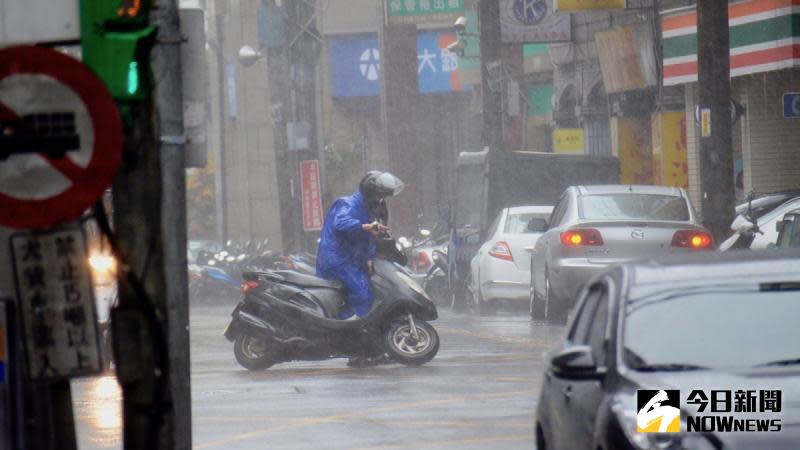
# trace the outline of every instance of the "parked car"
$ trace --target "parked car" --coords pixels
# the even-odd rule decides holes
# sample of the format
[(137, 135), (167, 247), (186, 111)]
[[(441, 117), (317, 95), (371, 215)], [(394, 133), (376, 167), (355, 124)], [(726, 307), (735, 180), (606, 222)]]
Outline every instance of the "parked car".
[(777, 222), (776, 227), (778, 231), (778, 237), (775, 245), (780, 248), (800, 248), (800, 208), (797, 209), (793, 210), (784, 215), (782, 220)]
[(754, 218), (758, 218), (768, 213), (784, 203), (792, 199), (800, 196), (800, 190), (797, 189), (763, 194), (753, 195), (752, 200), (740, 204), (736, 206), (735, 211), (737, 215), (742, 215), (749, 211)]
[(724, 241), (720, 246), (720, 250), (725, 251), (732, 248), (764, 249), (776, 245), (778, 238), (778, 233), (777, 224), (787, 213), (796, 209), (800, 208), (800, 197), (795, 197), (757, 218), (747, 218), (746, 212), (736, 217), (730, 228), (735, 231), (734, 234)]
[[(800, 402), (800, 361), (795, 343), (800, 341), (800, 266), (795, 262), (800, 253), (767, 251), (717, 253), (661, 262), (648, 262), (618, 266), (593, 279), (583, 291), (564, 343), (551, 352), (543, 380), (535, 425), (537, 449), (749, 449), (753, 448), (794, 449), (800, 441)], [(783, 401), (780, 413), (721, 412), (725, 420), (767, 419), (770, 430), (775, 431), (774, 418), (783, 419), (781, 432), (729, 433), (705, 429), (705, 433), (687, 431), (689, 415), (695, 425), (718, 407), (704, 411), (688, 400), (693, 390), (700, 390), (710, 399), (712, 390), (758, 393), (766, 390), (782, 392)]]
[(530, 284), (530, 258), (529, 253), (546, 228), (553, 206), (520, 206), (502, 209), (488, 229), (485, 240), (470, 263), (471, 277), (471, 289), (478, 312), (483, 315), (493, 310), (499, 300), (524, 301), (529, 300)]
[(532, 318), (564, 322), (583, 284), (591, 277), (611, 265), (656, 255), (688, 252), (713, 249), (713, 237), (700, 223), (685, 191), (680, 188), (657, 186), (606, 185), (570, 187), (566, 190), (555, 207), (547, 230), (538, 240), (531, 255), (531, 271), (530, 310)]

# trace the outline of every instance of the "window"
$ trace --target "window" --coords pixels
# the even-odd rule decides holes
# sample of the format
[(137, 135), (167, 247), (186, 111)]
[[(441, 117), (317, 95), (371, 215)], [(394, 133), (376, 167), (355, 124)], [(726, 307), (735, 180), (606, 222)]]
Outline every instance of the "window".
[(551, 216), (551, 221), (548, 228), (552, 229), (558, 226), (561, 222), (566, 212), (568, 201), (568, 197), (565, 195), (561, 197), (561, 198), (555, 207)]
[(606, 332), (608, 317), (608, 289), (604, 283), (598, 283), (590, 287), (586, 295), (586, 299), (581, 306), (576, 319), (568, 336), (568, 341), (577, 345), (590, 345), (594, 360), (599, 366), (605, 365), (606, 357)]
[(594, 285), (586, 294), (585, 300), (577, 313), (576, 319), (570, 332), (567, 340), (574, 344), (585, 344), (587, 341), (592, 319), (594, 316), (599, 297), (602, 291)]
[(544, 219), (545, 221), (549, 220), (550, 214), (544, 213), (519, 213), (515, 214), (509, 214), (504, 225), (504, 233), (517, 234), (535, 233), (537, 231), (531, 231), (529, 228), (529, 223), (534, 219)]
[(690, 216), (686, 200), (677, 196), (627, 193), (613, 194), (588, 195), (579, 197), (580, 214), (582, 218), (602, 220), (606, 219), (650, 220), (689, 221)]
[(606, 331), (607, 327), (609, 303), (608, 298), (608, 291), (604, 288), (598, 297), (598, 301), (596, 309), (589, 332), (587, 345), (590, 345), (595, 363), (599, 366), (605, 365), (607, 348), (606, 345)]

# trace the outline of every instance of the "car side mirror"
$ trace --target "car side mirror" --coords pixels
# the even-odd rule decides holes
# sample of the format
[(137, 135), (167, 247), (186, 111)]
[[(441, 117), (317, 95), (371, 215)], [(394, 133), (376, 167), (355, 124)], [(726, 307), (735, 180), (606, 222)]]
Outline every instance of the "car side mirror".
[(776, 231), (779, 233), (781, 233), (785, 227), (787, 223), (787, 220), (783, 219), (785, 220), (780, 220), (776, 222)]
[(546, 231), (548, 227), (548, 224), (546, 220), (542, 218), (532, 218), (527, 225), (527, 231), (534, 233), (542, 233)]
[(598, 378), (604, 376), (604, 370), (598, 369), (596, 362), (594, 360), (590, 346), (584, 345), (577, 345), (567, 347), (554, 355), (551, 360), (551, 366), (558, 375), (567, 378)]

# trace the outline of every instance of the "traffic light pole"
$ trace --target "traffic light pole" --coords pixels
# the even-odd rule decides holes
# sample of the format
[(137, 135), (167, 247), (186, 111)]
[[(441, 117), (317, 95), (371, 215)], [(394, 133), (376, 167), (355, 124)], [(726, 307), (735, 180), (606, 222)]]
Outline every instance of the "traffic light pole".
[(186, 241), (185, 186), (180, 78), (180, 37), (177, 5), (174, 0), (160, 1), (151, 18), (158, 27), (158, 42), (154, 50), (155, 96), (149, 95), (142, 100), (120, 103), (127, 118), (122, 166), (113, 187), (114, 215), (114, 231), (127, 268), (138, 280), (143, 292), (127, 280), (121, 279), (119, 285), (119, 304), (112, 313), (112, 328), (118, 380), (122, 388), (123, 404), (123, 439), (125, 449), (191, 449), (191, 413), (189, 387), (188, 303), (186, 288)]
[(716, 242), (720, 242), (727, 236), (731, 222), (734, 216), (734, 189), (731, 102), (728, 15), (728, 2), (724, 0), (704, 0), (697, 2), (697, 13), (699, 80), (700, 138), (700, 180), (702, 197), (701, 201), (703, 222), (711, 232)]

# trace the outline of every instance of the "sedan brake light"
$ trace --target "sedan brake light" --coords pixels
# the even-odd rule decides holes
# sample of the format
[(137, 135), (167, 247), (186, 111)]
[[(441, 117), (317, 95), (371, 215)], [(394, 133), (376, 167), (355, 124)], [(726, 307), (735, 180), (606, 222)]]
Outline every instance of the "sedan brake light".
[(241, 289), (243, 294), (246, 294), (259, 286), (259, 283), (256, 281), (246, 281), (241, 285)]
[(560, 238), (561, 243), (565, 246), (571, 247), (584, 246), (602, 246), (604, 243), (602, 236), (599, 230), (592, 228), (580, 228), (578, 229), (571, 229), (561, 233)]
[(701, 231), (687, 230), (678, 230), (673, 236), (671, 244), (673, 247), (699, 249), (711, 249), (713, 242), (713, 238), (709, 233)]
[(510, 249), (509, 245), (504, 241), (498, 241), (492, 248), (488, 253), (491, 256), (503, 260), (509, 261), (513, 261), (513, 256)]

